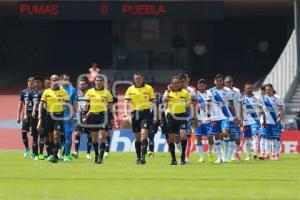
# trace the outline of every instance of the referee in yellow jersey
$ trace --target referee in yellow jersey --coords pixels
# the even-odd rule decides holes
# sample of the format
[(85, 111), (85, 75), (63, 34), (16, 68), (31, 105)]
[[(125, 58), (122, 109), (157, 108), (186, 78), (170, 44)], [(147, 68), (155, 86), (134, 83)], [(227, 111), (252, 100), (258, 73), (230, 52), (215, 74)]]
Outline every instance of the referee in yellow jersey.
[[(104, 82), (104, 77), (101, 75), (97, 75), (95, 78), (95, 87), (87, 91), (85, 95), (85, 99), (86, 103), (84, 111), (83, 120), (87, 122), (88, 128), (91, 133), (92, 137), (92, 141), (95, 153), (95, 164), (103, 164), (103, 157), (105, 150), (106, 130), (109, 118), (108, 115), (108, 111), (113, 112), (112, 106), (113, 100), (112, 95), (110, 91), (104, 88), (105, 83)], [(100, 153), (99, 155), (98, 138), (98, 133), (100, 130)]]
[(70, 120), (68, 119), (64, 119), (64, 105), (66, 104), (67, 107), (70, 108), (69, 97), (65, 90), (61, 89), (59, 86), (60, 77), (56, 75), (52, 75), (50, 79), (51, 87), (43, 92), (41, 99), (41, 102), (39, 106), (39, 112), (38, 117), (40, 121), (42, 117), (42, 111), (45, 106), (46, 108), (46, 116), (45, 125), (48, 135), (50, 143), (50, 156), (46, 159), (54, 163), (58, 163), (58, 151), (60, 147), (60, 136), (64, 129), (64, 120)]
[[(172, 78), (171, 87), (166, 91), (163, 96), (163, 101), (167, 107), (167, 131), (169, 136), (169, 140), (168, 142), (169, 146), (169, 150), (172, 157), (171, 165), (177, 165), (177, 162), (175, 154), (175, 143), (176, 135), (180, 135), (181, 145), (182, 150), (181, 153), (181, 160), (180, 164), (183, 165), (185, 164), (185, 154), (187, 142), (186, 132), (187, 124), (187, 106), (190, 106), (191, 111), (193, 110), (191, 103), (191, 98), (189, 93), (186, 89), (182, 89), (179, 80), (176, 76)], [(191, 115), (191, 120), (194, 120), (194, 114)]]
[(133, 78), (134, 80), (134, 85), (130, 86), (127, 90), (125, 94), (125, 111), (124, 118), (128, 120), (128, 109), (129, 103), (131, 103), (132, 109), (131, 117), (132, 125), (132, 129), (135, 134), (136, 138), (135, 146), (136, 152), (137, 157), (136, 164), (146, 164), (145, 156), (147, 152), (148, 144), (148, 133), (151, 123), (156, 122), (157, 120), (157, 109), (152, 109), (156, 112), (152, 115), (150, 111), (151, 105), (156, 108), (155, 95), (153, 88), (149, 85), (144, 83), (144, 77), (141, 73), (136, 73)]

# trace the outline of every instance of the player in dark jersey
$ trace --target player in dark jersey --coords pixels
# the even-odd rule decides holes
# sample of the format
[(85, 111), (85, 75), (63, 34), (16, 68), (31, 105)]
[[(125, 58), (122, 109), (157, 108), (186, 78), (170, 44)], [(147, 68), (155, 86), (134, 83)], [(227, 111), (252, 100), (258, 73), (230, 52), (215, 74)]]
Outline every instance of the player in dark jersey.
[[(156, 123), (152, 123), (150, 126), (149, 135), (149, 147), (148, 156), (150, 157), (154, 157), (154, 149), (155, 145), (154, 140), (155, 134), (157, 133), (159, 126), (163, 135), (164, 134), (166, 138), (166, 140), (168, 140), (168, 136), (166, 126), (167, 122), (166, 120), (166, 116), (163, 107), (162, 99), (162, 95), (160, 93), (156, 93), (156, 107), (158, 116), (158, 120)], [(151, 108), (151, 112), (153, 115), (153, 108)]]
[(78, 158), (79, 154), (78, 153), (79, 151), (81, 134), (84, 133), (88, 134), (87, 135), (87, 152), (86, 157), (87, 159), (91, 159), (90, 153), (92, 146), (92, 139), (91, 135), (87, 129), (88, 128), (84, 128), (82, 120), (82, 116), (86, 113), (84, 113), (85, 99), (85, 95), (88, 89), (88, 82), (87, 78), (81, 78), (79, 84), (79, 90), (77, 94), (78, 112), (76, 117), (75, 134), (75, 152), (73, 153), (72, 154), (73, 157)]
[[(40, 100), (41, 96), (41, 92), (43, 89), (43, 81), (41, 77), (35, 77), (34, 80), (34, 89), (31, 93), (29, 100), (33, 106), (31, 122), (31, 134), (33, 138), (32, 143), (32, 156), (34, 160), (43, 160), (44, 158), (43, 154), (44, 142), (44, 135), (40, 135), (40, 139), (38, 143), (38, 138), (39, 136), (37, 127), (38, 123), (38, 107)], [(40, 147), (40, 152), (39, 154), (38, 147)]]
[(25, 106), (29, 99), (28, 99), (30, 94), (34, 87), (34, 79), (33, 77), (29, 77), (27, 80), (27, 88), (21, 91), (19, 100), (17, 118), (17, 123), (18, 123), (22, 122), (22, 126), (21, 130), (22, 136), (22, 140), (25, 148), (24, 151), (24, 157), (26, 157), (29, 155), (30, 151), (28, 143), (28, 139), (27, 134), (29, 132), (30, 126), (30, 121), (29, 117), (31, 116), (32, 109), (32, 105), (29, 105)]

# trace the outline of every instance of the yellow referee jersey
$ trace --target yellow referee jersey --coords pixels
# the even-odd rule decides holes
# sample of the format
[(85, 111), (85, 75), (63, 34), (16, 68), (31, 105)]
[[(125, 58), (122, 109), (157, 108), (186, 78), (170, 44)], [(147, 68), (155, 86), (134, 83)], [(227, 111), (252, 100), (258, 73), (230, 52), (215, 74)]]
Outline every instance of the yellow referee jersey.
[(49, 112), (63, 112), (64, 110), (64, 106), (65, 102), (70, 100), (69, 96), (66, 91), (60, 88), (56, 90), (53, 90), (50, 88), (44, 91), (40, 100), (45, 102), (47, 106), (46, 107), (46, 111)]
[[(188, 105), (191, 101), (191, 98), (189, 92), (185, 89), (181, 89), (181, 90), (174, 92), (176, 91), (170, 91), (168, 95), (167, 112), (167, 113), (174, 114), (185, 113)], [(164, 95), (166, 95), (167, 91), (166, 91)]]
[(133, 110), (141, 110), (150, 109), (151, 105), (151, 101), (156, 98), (155, 95), (153, 88), (150, 85), (144, 84), (142, 87), (130, 86), (127, 90), (125, 94), (125, 99), (127, 100), (131, 100), (131, 105), (132, 103)]
[(90, 112), (94, 113), (107, 111), (107, 104), (112, 102), (113, 100), (111, 92), (109, 90), (101, 89), (103, 90), (98, 90), (94, 88), (92, 88), (87, 91), (85, 95), (85, 100), (88, 101), (89, 101), (89, 107), (90, 105), (89, 112)]

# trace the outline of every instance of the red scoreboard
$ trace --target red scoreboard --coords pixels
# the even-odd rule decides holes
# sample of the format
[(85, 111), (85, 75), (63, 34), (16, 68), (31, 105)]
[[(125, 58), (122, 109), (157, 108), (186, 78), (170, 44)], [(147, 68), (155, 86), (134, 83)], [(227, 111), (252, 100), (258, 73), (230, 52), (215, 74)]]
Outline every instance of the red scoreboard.
[(18, 5), (18, 13), (21, 18), (35, 19), (116, 19), (123, 20), (121, 19), (156, 18), (183, 19), (219, 19), (223, 18), (223, 2), (171, 2), (169, 1), (165, 2), (137, 1), (123, 2), (125, 1), (115, 2), (100, 1), (98, 2), (58, 2), (31, 1), (27, 2), (20, 2)]

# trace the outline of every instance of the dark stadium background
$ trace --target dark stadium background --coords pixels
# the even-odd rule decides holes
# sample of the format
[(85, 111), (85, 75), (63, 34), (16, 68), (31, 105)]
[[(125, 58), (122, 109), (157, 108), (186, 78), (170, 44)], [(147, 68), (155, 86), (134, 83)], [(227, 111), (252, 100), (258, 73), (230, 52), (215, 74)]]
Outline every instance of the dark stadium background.
[[(1, 26), (0, 37), (0, 91), (4, 94), (17, 94), (19, 90), (25, 86), (24, 81), (29, 75), (39, 75), (43, 76), (52, 74), (66, 72), (70, 73), (74, 80), (79, 74), (87, 72), (92, 62), (99, 62), (102, 71), (114, 69), (118, 71), (135, 70), (186, 70), (191, 72), (193, 80), (203, 77), (210, 79), (217, 73), (231, 74), (235, 78), (238, 85), (245, 81), (255, 82), (263, 79), (275, 63), (286, 43), (293, 29), (293, 7), (291, 1), (270, 0), (266, 1), (246, 1), (240, 2), (228, 0), (224, 2), (224, 14), (222, 19), (188, 19), (184, 20), (155, 18), (154, 22), (159, 24), (159, 34), (157, 39), (151, 40), (143, 39), (142, 35), (148, 32), (143, 26), (144, 18), (126, 19), (122, 20), (116, 19), (101, 20), (97, 19), (84, 20), (78, 19), (71, 20), (67, 19), (24, 19), (17, 14), (16, 3), (1, 2), (0, 22)], [(194, 55), (193, 48), (195, 44), (205, 45), (206, 53), (200, 56)], [(263, 46), (263, 50), (259, 50), (259, 45)], [(157, 79), (161, 75), (156, 73)]]

